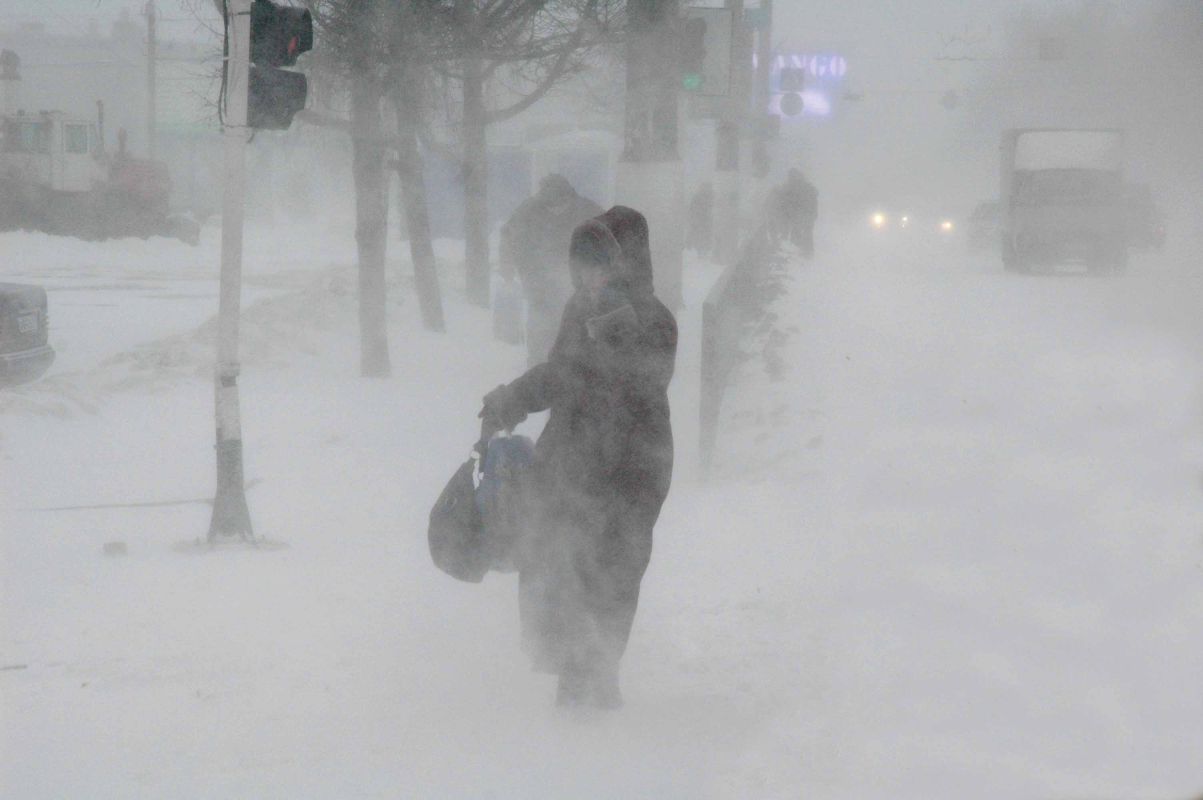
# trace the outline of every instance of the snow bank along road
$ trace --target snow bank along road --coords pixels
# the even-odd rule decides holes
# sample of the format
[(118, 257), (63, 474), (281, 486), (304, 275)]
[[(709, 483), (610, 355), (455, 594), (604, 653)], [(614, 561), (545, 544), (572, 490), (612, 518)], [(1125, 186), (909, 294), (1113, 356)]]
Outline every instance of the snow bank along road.
[[(490, 576), (482, 586), (458, 585), (430, 567), (423, 537), (428, 506), (472, 440), (480, 395), (519, 372), (522, 353), (491, 341), (485, 316), (455, 303), (448, 337), (422, 333), (402, 278), (391, 310), (394, 378), (358, 380), (351, 271), (341, 267), (314, 272), (248, 306), (243, 394), (250, 500), (258, 531), (286, 548), (199, 553), (189, 545), (208, 525), (204, 503), (127, 507), (133, 503), (212, 495), (211, 399), (202, 322), (213, 307), (199, 297), (125, 356), (0, 399), (0, 715), (0, 795), (18, 797), (542, 797), (753, 798), (913, 796), (1185, 796), (1198, 787), (1202, 603), (1199, 536), (1198, 279), (1154, 264), (1117, 280), (1020, 279), (948, 256), (889, 254), (848, 246), (796, 271), (777, 309), (785, 368), (774, 380), (749, 365), (728, 406), (725, 477), (707, 488), (696, 483), (696, 301), (682, 314), (683, 350), (673, 396), (682, 465), (661, 522), (626, 668), (627, 709), (598, 719), (561, 715), (550, 707), (550, 679), (527, 672), (517, 645), (513, 576)], [(87, 244), (89, 259), (135, 258), (140, 243)], [(105, 559), (102, 544), (120, 539), (129, 553)], [(126, 288), (109, 292), (118, 309), (137, 301)], [(50, 512), (32, 508), (114, 506)]]
[[(164, 335), (192, 329), (209, 317), (216, 305), (220, 238), (219, 231), (206, 229), (199, 247), (190, 247), (175, 240), (158, 237), (94, 243), (36, 233), (9, 233), (2, 236), (4, 259), (0, 272), (5, 280), (41, 284), (51, 295), (50, 316), (58, 354), (51, 375), (85, 370), (108, 358)], [(297, 286), (307, 272), (347, 259), (354, 253), (338, 240), (322, 237), (320, 231), (297, 231), (292, 258), (285, 257), (268, 231), (248, 230), (244, 304)]]

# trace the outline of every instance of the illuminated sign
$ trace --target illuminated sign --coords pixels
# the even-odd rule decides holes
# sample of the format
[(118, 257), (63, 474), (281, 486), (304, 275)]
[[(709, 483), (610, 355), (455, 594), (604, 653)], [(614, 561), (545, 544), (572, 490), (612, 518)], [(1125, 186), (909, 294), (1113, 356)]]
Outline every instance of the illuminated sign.
[[(791, 53), (774, 55), (770, 68), (771, 80), (774, 91), (778, 90), (778, 82), (784, 70), (802, 70), (809, 78), (825, 81), (840, 81), (846, 76), (848, 69), (848, 62), (843, 56), (832, 54)], [(757, 66), (757, 56), (753, 53), (753, 66)]]
[(788, 121), (796, 120), (802, 117), (826, 117), (832, 115), (832, 101), (825, 92), (813, 89), (809, 89), (799, 93), (780, 93), (774, 94), (770, 97), (768, 109), (769, 113), (783, 118)]
[[(768, 112), (785, 120), (794, 121), (809, 117), (829, 117), (833, 110), (831, 98), (838, 95), (834, 86), (842, 82), (848, 71), (848, 62), (844, 57), (836, 54), (812, 53), (786, 53), (774, 55), (770, 65), (769, 84), (770, 94)], [(757, 57), (753, 54), (753, 65), (757, 64)]]

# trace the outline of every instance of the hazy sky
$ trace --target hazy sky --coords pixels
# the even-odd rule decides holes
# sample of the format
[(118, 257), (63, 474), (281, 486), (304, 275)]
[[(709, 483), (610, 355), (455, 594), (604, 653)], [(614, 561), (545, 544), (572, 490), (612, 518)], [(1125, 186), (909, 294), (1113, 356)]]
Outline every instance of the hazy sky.
[(785, 44), (805, 46), (842, 45), (856, 44), (858, 48), (886, 44), (911, 50), (936, 47), (941, 33), (960, 33), (968, 27), (979, 31), (994, 23), (1000, 12), (1014, 5), (1000, 0), (859, 0), (852, 2), (812, 2), (808, 0), (776, 0), (774, 7), (776, 27), (774, 39)]
[[(998, 11), (1013, 5), (1003, 0), (858, 0), (854, 2), (814, 2), (810, 0), (776, 0), (775, 7), (779, 33), (775, 38), (791, 44), (815, 46), (827, 42), (844, 45), (854, 42), (866, 46), (886, 42), (899, 46), (920, 47), (936, 42), (938, 33), (963, 30), (966, 24), (977, 26), (991, 21)], [(84, 25), (89, 17), (102, 22), (113, 19), (123, 8), (137, 14), (144, 4), (143, 0), (0, 0), (0, 25), (9, 26), (15, 22), (41, 20), (50, 28)], [(162, 16), (186, 17), (178, 0), (157, 0)], [(749, 0), (748, 7), (755, 7), (757, 0)]]
[[(865, 0), (816, 2), (812, 0), (776, 0), (774, 41), (791, 50), (816, 49), (838, 50), (855, 60), (855, 67), (867, 69), (873, 61), (889, 61), (891, 57), (935, 56), (941, 48), (941, 35), (969, 33), (975, 36), (992, 29), (997, 32), (999, 16), (1016, 6), (1009, 0)], [(0, 27), (12, 27), (23, 22), (42, 21), (51, 31), (84, 32), (92, 19), (104, 30), (123, 10), (138, 16), (146, 0), (0, 0)], [(197, 27), (185, 5), (186, 0), (157, 0), (166, 38), (190, 38), (197, 35)], [(1034, 5), (1060, 5), (1074, 0), (1041, 0)], [(746, 0), (747, 7), (755, 7), (759, 0)], [(703, 4), (720, 5), (719, 0), (708, 0)], [(201, 0), (203, 8), (209, 0)]]
[[(0, 0), (0, 20), (7, 24), (14, 19), (21, 21), (44, 20), (49, 28), (59, 23), (70, 24), (73, 18), (84, 17), (92, 17), (101, 20), (114, 17), (122, 8), (129, 9), (132, 13), (138, 10), (145, 4), (136, 0)], [(170, 0), (159, 0), (159, 5), (165, 9), (173, 8), (179, 4)]]
[[(855, 0), (851, 2), (815, 2), (811, 0), (776, 0), (774, 42), (785, 50), (822, 50), (838, 52), (848, 57), (851, 73), (862, 88), (875, 89), (904, 73), (913, 76), (927, 67), (942, 48), (941, 38), (964, 33), (976, 37), (998, 29), (1000, 15), (1015, 5), (1007, 0)], [(24, 22), (41, 21), (53, 32), (83, 33), (93, 20), (103, 32), (123, 10), (137, 17), (146, 0), (0, 0), (0, 28), (13, 27)], [(163, 38), (190, 38), (209, 35), (195, 23), (183, 0), (157, 0)], [(1064, 3), (1073, 0), (1044, 0), (1043, 4)], [(756, 7), (758, 0), (746, 0), (747, 7)], [(719, 0), (707, 0), (706, 5), (720, 5)]]

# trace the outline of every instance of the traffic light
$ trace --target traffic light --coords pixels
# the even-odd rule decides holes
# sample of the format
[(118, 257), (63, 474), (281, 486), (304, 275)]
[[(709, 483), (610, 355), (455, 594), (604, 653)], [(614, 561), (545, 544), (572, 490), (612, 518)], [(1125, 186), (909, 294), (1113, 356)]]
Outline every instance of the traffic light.
[(269, 0), (254, 0), (251, 16), (251, 38), (250, 59), (252, 63), (270, 67), (294, 66), (299, 55), (312, 49), (313, 41), (313, 27), (311, 14), (307, 9), (277, 5)]
[(705, 43), (707, 28), (706, 20), (692, 16), (684, 21), (681, 54), (682, 86), (689, 91), (698, 91), (704, 88), (706, 51)]
[(278, 68), (295, 65), (300, 54), (312, 50), (313, 40), (312, 18), (308, 9), (278, 5), (270, 0), (254, 0), (251, 13), (251, 35), (247, 122), (249, 128), (287, 130), (295, 113), (304, 109), (307, 96), (307, 80), (304, 74)]
[(294, 115), (304, 109), (307, 97), (307, 80), (304, 74), (287, 70), (251, 65), (249, 76), (247, 114), (247, 125), (255, 129), (285, 130), (289, 128)]

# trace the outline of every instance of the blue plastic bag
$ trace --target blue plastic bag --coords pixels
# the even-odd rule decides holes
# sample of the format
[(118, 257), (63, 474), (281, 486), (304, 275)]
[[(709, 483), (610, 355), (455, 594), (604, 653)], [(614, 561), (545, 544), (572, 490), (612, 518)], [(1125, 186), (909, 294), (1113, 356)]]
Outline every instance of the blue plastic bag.
[(476, 505), (481, 518), (490, 568), (497, 571), (508, 572), (515, 570), (515, 545), (522, 533), (529, 517), (527, 498), (530, 469), (534, 459), (534, 444), (530, 438), (517, 435), (495, 437), (489, 442), (481, 464), (479, 480), (475, 495)]

